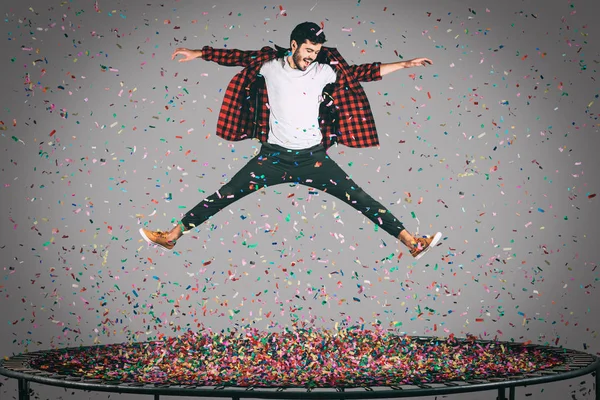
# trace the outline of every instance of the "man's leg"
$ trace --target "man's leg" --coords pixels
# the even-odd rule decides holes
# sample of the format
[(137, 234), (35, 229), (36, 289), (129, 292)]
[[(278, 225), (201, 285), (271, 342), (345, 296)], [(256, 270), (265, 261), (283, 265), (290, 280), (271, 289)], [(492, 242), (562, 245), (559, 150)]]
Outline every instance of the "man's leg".
[(430, 238), (420, 238), (413, 236), (395, 216), (380, 203), (369, 195), (352, 180), (347, 175), (336, 162), (329, 158), (323, 149), (322, 153), (315, 153), (315, 161), (313, 169), (302, 175), (312, 181), (308, 183), (304, 179), (302, 183), (326, 192), (349, 204), (391, 235), (401, 241), (410, 251), (413, 256), (418, 259), (439, 241), (442, 234), (438, 232)]
[(166, 250), (171, 250), (179, 238), (186, 232), (196, 227), (226, 207), (261, 188), (285, 182), (286, 178), (275, 157), (268, 152), (261, 149), (260, 153), (252, 159), (225, 184), (214, 193), (199, 203), (186, 213), (174, 228), (167, 232), (152, 231), (144, 228), (140, 228), (140, 234), (148, 243), (155, 244)]

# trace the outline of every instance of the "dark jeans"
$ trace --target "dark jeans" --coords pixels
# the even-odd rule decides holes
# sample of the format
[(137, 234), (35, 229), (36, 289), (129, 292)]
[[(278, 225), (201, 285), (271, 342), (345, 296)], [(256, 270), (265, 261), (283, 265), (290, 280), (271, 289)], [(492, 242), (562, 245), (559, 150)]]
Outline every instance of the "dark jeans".
[(273, 144), (263, 143), (259, 154), (253, 158), (223, 186), (213, 194), (199, 203), (184, 216), (181, 221), (185, 231), (198, 226), (218, 212), (238, 200), (262, 188), (284, 183), (297, 183), (329, 193), (353, 207), (394, 237), (398, 238), (399, 234), (404, 228), (403, 224), (398, 220), (384, 207), (360, 188), (327, 154), (322, 144), (306, 149), (292, 150)]

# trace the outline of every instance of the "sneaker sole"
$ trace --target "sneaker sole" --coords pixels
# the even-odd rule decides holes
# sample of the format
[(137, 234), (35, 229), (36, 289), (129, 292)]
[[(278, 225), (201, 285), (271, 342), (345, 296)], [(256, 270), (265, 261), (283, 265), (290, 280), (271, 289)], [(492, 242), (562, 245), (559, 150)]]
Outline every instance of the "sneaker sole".
[(169, 249), (149, 239), (145, 233), (144, 232), (142, 227), (141, 229), (140, 227), (139, 232), (143, 238), (149, 245), (153, 245), (162, 249), (166, 251), (171, 251), (171, 249)]
[(415, 260), (418, 260), (424, 255), (432, 248), (438, 243), (442, 236), (441, 232), (437, 232), (434, 236), (432, 241), (429, 246), (420, 253), (415, 257)]

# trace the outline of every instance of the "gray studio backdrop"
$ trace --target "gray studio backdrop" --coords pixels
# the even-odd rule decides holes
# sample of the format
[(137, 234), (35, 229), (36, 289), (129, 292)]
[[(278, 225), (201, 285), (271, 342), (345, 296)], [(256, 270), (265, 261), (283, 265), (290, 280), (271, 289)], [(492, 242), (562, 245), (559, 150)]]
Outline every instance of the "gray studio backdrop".
[[(252, 328), (277, 330), (294, 325), (332, 329), (350, 325), (379, 326), (414, 335), (440, 336), (473, 334), (485, 338), (562, 346), (599, 353), (598, 191), (599, 34), (597, 1), (347, 1), (321, 0), (268, 3), (253, 1), (26, 1), (2, 1), (0, 208), (0, 239), (1, 356), (60, 347), (150, 340), (162, 335), (178, 335), (201, 324), (214, 330)], [(288, 46), (291, 28), (306, 20), (324, 24), (329, 46), (337, 47), (350, 63), (390, 62), (417, 57), (431, 57), (434, 66), (400, 71), (364, 86), (375, 116), (381, 143), (379, 148), (332, 147), (328, 153), (362, 187), (391, 210), (415, 235), (443, 231), (442, 244), (416, 263), (394, 239), (351, 208), (326, 194), (309, 193), (309, 188), (279, 185), (254, 193), (224, 210), (179, 242), (171, 254), (148, 248), (137, 233), (141, 225), (168, 230), (176, 219), (231, 178), (259, 149), (258, 141), (227, 142), (215, 136), (216, 119), (227, 83), (239, 69), (198, 60), (182, 64), (170, 59), (175, 47), (199, 48), (203, 46), (254, 49), (267, 45)], [(591, 398), (593, 379), (589, 378), (518, 390), (518, 398), (537, 399)], [(33, 386), (40, 398), (108, 398), (108, 394), (92, 394)], [(16, 381), (0, 379), (0, 398), (16, 397)], [(460, 398), (494, 398), (492, 392)]]

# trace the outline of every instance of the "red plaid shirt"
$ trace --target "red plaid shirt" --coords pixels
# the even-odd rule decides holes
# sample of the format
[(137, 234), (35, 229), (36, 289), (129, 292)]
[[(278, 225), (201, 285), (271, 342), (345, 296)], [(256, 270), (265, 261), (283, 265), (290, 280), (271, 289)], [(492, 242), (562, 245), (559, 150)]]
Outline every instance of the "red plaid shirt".
[[(316, 62), (329, 63), (337, 74), (336, 82), (324, 89), (325, 98), (320, 108), (320, 126), (323, 137), (322, 143), (327, 149), (335, 142), (352, 147), (367, 147), (379, 145), (374, 118), (366, 95), (360, 83), (382, 79), (380, 72), (380, 63), (357, 65), (349, 65), (335, 48), (322, 47)], [(225, 93), (217, 124), (216, 134), (226, 140), (237, 141), (250, 138), (255, 138), (266, 143), (269, 130), (269, 117), (268, 96), (264, 80), (259, 74), (260, 68), (265, 62), (281, 56), (281, 47), (278, 51), (270, 47), (265, 47), (257, 51), (245, 51), (234, 49), (215, 49), (207, 45), (202, 50), (202, 58), (226, 66), (239, 66), (246, 67), (232, 78)]]

